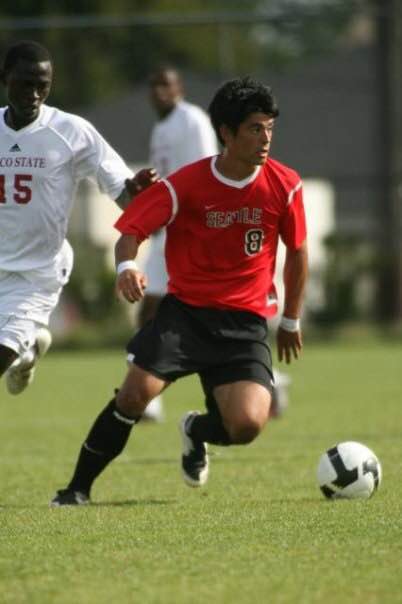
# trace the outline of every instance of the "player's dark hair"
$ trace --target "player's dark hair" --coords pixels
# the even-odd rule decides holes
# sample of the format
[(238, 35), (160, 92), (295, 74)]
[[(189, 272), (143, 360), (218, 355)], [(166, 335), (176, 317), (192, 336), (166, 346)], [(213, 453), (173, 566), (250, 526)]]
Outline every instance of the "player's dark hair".
[(17, 62), (20, 59), (32, 62), (43, 62), (47, 61), (52, 62), (52, 60), (49, 52), (43, 45), (31, 40), (23, 40), (9, 47), (4, 59), (3, 69), (3, 73), (9, 72)]
[(224, 144), (220, 132), (220, 126), (226, 125), (235, 135), (242, 121), (243, 123), (251, 113), (260, 112), (268, 115), (272, 117), (277, 117), (279, 113), (278, 105), (273, 95), (271, 88), (247, 76), (243, 78), (238, 78), (228, 81), (219, 88), (211, 102), (208, 109), (212, 124), (220, 143)]

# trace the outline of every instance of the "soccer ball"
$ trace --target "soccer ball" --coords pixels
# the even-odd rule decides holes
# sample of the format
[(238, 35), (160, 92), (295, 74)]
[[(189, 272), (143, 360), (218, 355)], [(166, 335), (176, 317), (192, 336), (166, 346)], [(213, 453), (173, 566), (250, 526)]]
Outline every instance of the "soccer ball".
[(369, 498), (379, 487), (382, 477), (382, 470), (380, 462), (372, 450), (358, 442), (349, 441), (340, 443), (326, 451), (320, 458), (317, 473), (318, 484), (324, 496), (330, 499), (343, 498), (349, 499), (356, 498)]

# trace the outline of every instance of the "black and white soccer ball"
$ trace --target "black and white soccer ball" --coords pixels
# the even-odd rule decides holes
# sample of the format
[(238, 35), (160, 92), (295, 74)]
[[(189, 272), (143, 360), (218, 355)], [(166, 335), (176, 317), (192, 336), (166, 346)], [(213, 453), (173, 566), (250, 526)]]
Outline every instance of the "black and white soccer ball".
[(382, 468), (378, 458), (368, 447), (358, 442), (349, 441), (340, 443), (326, 451), (320, 458), (317, 473), (318, 484), (324, 496), (330, 499), (343, 498), (349, 499), (358, 498), (370, 498), (381, 484), (382, 476)]

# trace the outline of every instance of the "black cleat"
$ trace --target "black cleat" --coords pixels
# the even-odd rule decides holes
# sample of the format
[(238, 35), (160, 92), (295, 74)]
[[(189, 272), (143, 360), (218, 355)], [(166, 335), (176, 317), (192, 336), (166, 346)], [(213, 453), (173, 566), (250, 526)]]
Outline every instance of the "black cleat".
[(82, 492), (67, 488), (65, 489), (58, 490), (55, 496), (50, 503), (50, 507), (73, 506), (82, 505), (86, 505), (90, 503), (90, 499), (88, 495)]
[(198, 412), (194, 411), (187, 413), (182, 419), (179, 426), (180, 431), (182, 436), (183, 450), (181, 462), (184, 481), (190, 486), (197, 487), (204, 485), (208, 481), (209, 467), (209, 461), (207, 453), (207, 444), (202, 442), (195, 441), (189, 436), (187, 431)]

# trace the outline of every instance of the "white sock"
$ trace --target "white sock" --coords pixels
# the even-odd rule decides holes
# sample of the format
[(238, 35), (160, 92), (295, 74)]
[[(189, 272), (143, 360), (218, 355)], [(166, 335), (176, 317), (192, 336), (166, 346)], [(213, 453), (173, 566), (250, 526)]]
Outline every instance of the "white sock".
[(163, 412), (163, 400), (161, 394), (152, 399), (149, 403), (143, 415), (147, 418), (162, 421), (164, 413)]

